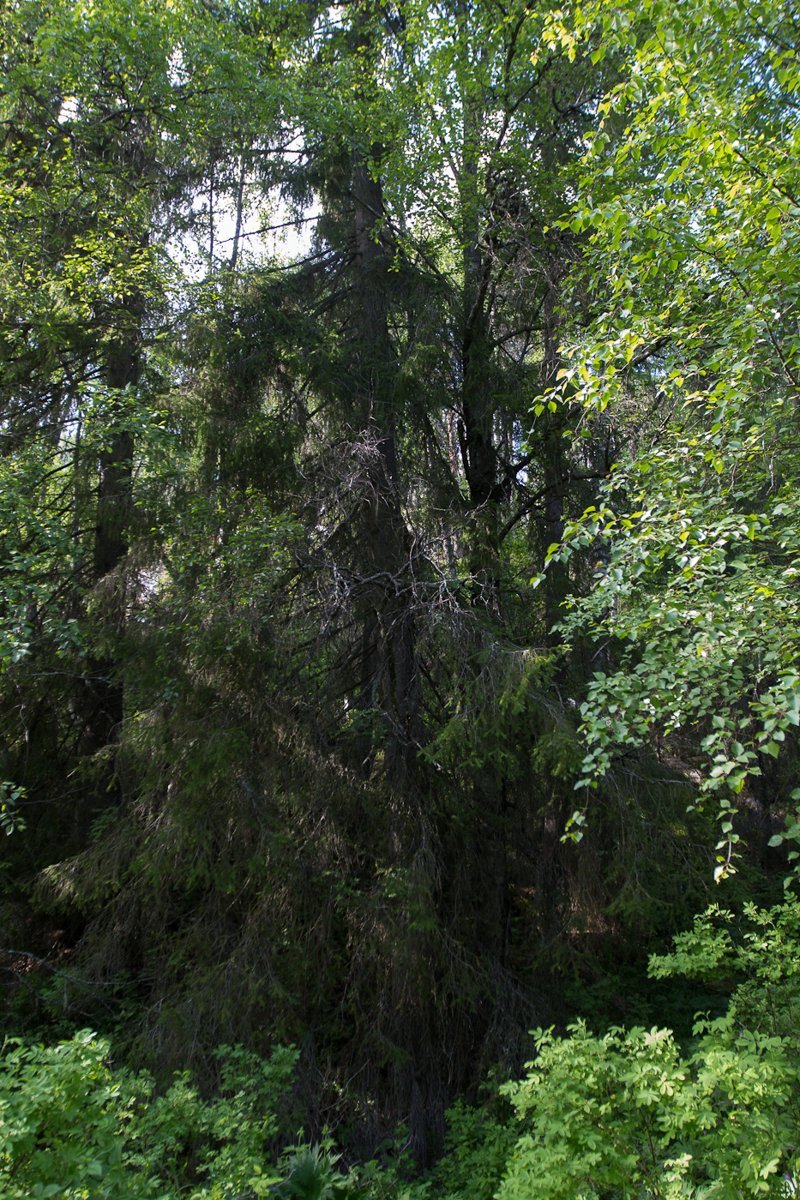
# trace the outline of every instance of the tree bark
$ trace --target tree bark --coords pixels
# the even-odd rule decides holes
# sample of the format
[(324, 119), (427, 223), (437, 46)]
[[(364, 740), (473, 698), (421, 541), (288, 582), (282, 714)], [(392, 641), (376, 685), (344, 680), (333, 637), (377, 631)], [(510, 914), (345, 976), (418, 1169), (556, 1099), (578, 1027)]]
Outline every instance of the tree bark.
[[(140, 338), (143, 298), (138, 292), (127, 298), (120, 307), (119, 334), (106, 350), (105, 381), (112, 393), (110, 412), (112, 431), (99, 457), (92, 564), (92, 580), (95, 591), (103, 590), (99, 601), (100, 615), (108, 636), (112, 638), (123, 629), (125, 621), (124, 581), (116, 576), (129, 551), (129, 527), (132, 505), (134, 438), (129, 429), (124, 428), (125, 415), (122, 397), (127, 388), (137, 383), (141, 374)], [(90, 658), (86, 682), (84, 734), (84, 751), (91, 755), (117, 744), (124, 713), (124, 693), (117, 662), (111, 653)], [(118, 792), (118, 783), (112, 766), (107, 785), (110, 792)]]
[[(384, 210), (381, 182), (373, 177), (360, 155), (353, 156), (352, 189), (355, 250), (355, 400), (357, 419), (370, 447), (369, 496), (363, 510), (365, 573), (369, 581), (363, 601), (363, 644), (367, 678), (359, 702), (363, 708), (378, 708), (384, 725), (386, 766), (389, 778), (398, 783), (413, 774), (416, 755), (422, 739), (421, 697), (414, 617), (413, 565), (410, 540), (402, 512), (397, 442), (394, 382), (397, 368), (388, 323), (389, 257), (380, 235)], [(373, 157), (380, 158), (377, 146)]]

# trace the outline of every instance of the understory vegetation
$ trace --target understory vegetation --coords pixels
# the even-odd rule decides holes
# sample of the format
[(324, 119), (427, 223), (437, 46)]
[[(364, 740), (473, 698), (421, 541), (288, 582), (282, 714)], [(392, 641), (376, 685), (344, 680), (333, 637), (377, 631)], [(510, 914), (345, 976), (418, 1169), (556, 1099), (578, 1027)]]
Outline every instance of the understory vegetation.
[(12, 1039), (5, 1044), (0, 1089), (0, 1123), (4, 1136), (0, 1181), (9, 1200), (37, 1197), (225, 1198), (270, 1196), (286, 1200), (386, 1197), (521, 1200), (551, 1197), (647, 1195), (669, 1197), (793, 1196), (800, 1168), (799, 959), (800, 907), (794, 899), (768, 912), (748, 904), (741, 920), (714, 905), (676, 940), (673, 953), (650, 959), (650, 976), (693, 976), (734, 991), (720, 1015), (699, 1017), (685, 1046), (666, 1028), (614, 1027), (595, 1035), (581, 1020), (560, 1036), (540, 1029), (532, 1036), (536, 1057), (519, 1081), (487, 1084), (482, 1104), (458, 1103), (449, 1113), (446, 1145), (436, 1167), (421, 1176), (412, 1171), (407, 1130), (398, 1129), (368, 1162), (345, 1167), (329, 1134), (314, 1144), (292, 1142), (292, 1122), (298, 1116), (297, 1049), (279, 1047), (266, 1061), (244, 1050), (222, 1047), (215, 1052), (219, 1075), (214, 1097), (205, 1100), (188, 1073), (181, 1073), (156, 1095), (152, 1077), (113, 1064), (108, 1042), (85, 1030), (49, 1047)]
[(347, 0), (7, 0), (0, 11), (0, 833), (0, 1193), (5, 1197), (155, 1200), (562, 1200), (793, 1197), (800, 1191), (800, 336), (800, 64), (797, 5), (768, 0), (593, 0), (533, 6), (522, 0)]

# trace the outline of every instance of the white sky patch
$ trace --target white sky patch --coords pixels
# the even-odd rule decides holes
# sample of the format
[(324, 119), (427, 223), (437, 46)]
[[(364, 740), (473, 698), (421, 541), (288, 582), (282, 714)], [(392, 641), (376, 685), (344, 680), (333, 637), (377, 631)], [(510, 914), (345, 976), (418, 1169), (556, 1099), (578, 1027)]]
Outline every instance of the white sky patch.
[(310, 254), (314, 228), (321, 211), (316, 200), (298, 216), (280, 196), (277, 188), (267, 197), (259, 190), (258, 202), (244, 203), (239, 217), (237, 198), (228, 191), (213, 194), (207, 189), (195, 196), (192, 206), (192, 219), (187, 229), (169, 239), (167, 249), (170, 259), (187, 280), (196, 282), (227, 268), (240, 270), (272, 264), (283, 267), (302, 261)]
[(75, 121), (78, 117), (79, 105), (79, 101), (77, 97), (70, 96), (63, 99), (57, 120), (61, 124)]

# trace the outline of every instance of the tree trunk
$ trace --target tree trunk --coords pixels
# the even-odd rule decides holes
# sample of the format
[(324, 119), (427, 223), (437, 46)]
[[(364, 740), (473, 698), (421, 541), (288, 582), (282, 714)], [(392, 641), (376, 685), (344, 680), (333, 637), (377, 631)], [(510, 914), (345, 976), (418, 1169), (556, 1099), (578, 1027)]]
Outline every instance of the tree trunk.
[(361, 158), (355, 155), (352, 176), (355, 249), (356, 343), (355, 402), (358, 421), (371, 447), (369, 499), (364, 506), (365, 587), (363, 644), (367, 679), (360, 700), (361, 706), (379, 709), (384, 726), (385, 759), (388, 776), (394, 782), (406, 781), (413, 772), (422, 736), (421, 697), (413, 611), (414, 597), (410, 540), (401, 509), (394, 395), (396, 364), (387, 320), (389, 271), (388, 254), (380, 239), (383, 202), (381, 183), (372, 176)]
[[(92, 583), (98, 596), (99, 614), (106, 638), (111, 641), (122, 631), (125, 621), (124, 583), (119, 570), (129, 551), (128, 530), (132, 508), (134, 438), (129, 429), (124, 428), (124, 390), (138, 382), (141, 372), (140, 349), (139, 345), (143, 300), (140, 294), (134, 294), (121, 304), (118, 336), (108, 348), (105, 367), (106, 384), (112, 392), (110, 420), (113, 428), (100, 455), (92, 562)], [(92, 656), (87, 667), (83, 748), (90, 756), (118, 743), (124, 708), (123, 686), (114, 656), (108, 653)], [(119, 798), (119, 787), (112, 761), (106, 782), (107, 790)]]
[[(557, 414), (553, 417), (548, 413), (544, 416), (548, 426), (542, 446), (542, 465), (545, 496), (544, 528), (545, 534), (545, 548), (562, 542), (564, 531), (564, 506), (570, 482), (563, 423)], [(558, 349), (559, 327), (557, 308), (560, 265), (548, 257), (546, 290), (543, 305), (543, 337), (542, 386), (544, 392), (555, 385), (559, 368), (562, 364)], [(551, 562), (546, 571), (544, 587), (546, 639), (548, 645), (555, 646), (560, 643), (560, 635), (553, 630), (561, 616), (561, 606), (570, 589), (567, 566), (559, 562)]]

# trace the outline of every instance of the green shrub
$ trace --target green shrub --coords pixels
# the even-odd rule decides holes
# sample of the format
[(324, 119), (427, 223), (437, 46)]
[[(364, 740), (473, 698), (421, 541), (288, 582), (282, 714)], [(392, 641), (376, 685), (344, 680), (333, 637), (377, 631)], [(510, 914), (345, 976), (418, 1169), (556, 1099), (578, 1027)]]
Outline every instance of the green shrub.
[(295, 1051), (281, 1047), (266, 1061), (239, 1049), (221, 1049), (221, 1089), (213, 1100), (203, 1100), (187, 1076), (178, 1077), (165, 1094), (155, 1097), (151, 1078), (111, 1067), (108, 1043), (85, 1030), (66, 1041), (50, 1047), (11, 1041), (4, 1046), (0, 1074), (0, 1193), (4, 1200), (105, 1200), (165, 1200), (180, 1195), (195, 1200), (228, 1200), (245, 1195), (254, 1199), (266, 1195), (282, 1176), (270, 1163), (270, 1142), (279, 1130), (275, 1109), (290, 1080), (296, 1057)]
[(493, 1111), (500, 1106), (494, 1097), (488, 1105), (478, 1108), (459, 1102), (448, 1112), (448, 1130), (444, 1156), (433, 1174), (434, 1196), (439, 1200), (445, 1197), (456, 1197), (460, 1200), (483, 1200), (494, 1195), (501, 1181), (509, 1157), (513, 1150), (519, 1131), (512, 1111), (504, 1104), (504, 1112)]
[(499, 1197), (503, 1200), (558, 1200), (577, 1197), (729, 1197), (781, 1195), (780, 1174), (796, 1145), (797, 1068), (782, 1039), (737, 1030), (729, 1016), (697, 1029), (701, 1034), (694, 1053), (684, 1057), (669, 1030), (616, 1029), (599, 1038), (580, 1025), (572, 1026), (569, 1037), (557, 1039), (541, 1031), (537, 1036), (538, 1059), (525, 1080), (513, 1087), (513, 1101), (527, 1128), (515, 1147)]
[(747, 905), (743, 929), (730, 913), (713, 908), (689, 932), (675, 939), (675, 954), (651, 960), (651, 974), (660, 977), (671, 974), (740, 980), (725, 1017), (696, 1021), (692, 1046), (682, 1051), (669, 1029), (614, 1029), (599, 1037), (580, 1022), (562, 1039), (540, 1030), (535, 1034), (538, 1056), (523, 1080), (506, 1088), (524, 1128), (507, 1165), (498, 1200), (607, 1200), (632, 1197), (718, 1199), (794, 1195), (800, 1133), (800, 1061), (793, 1017), (798, 1005), (800, 905), (794, 899), (767, 913)]
[(178, 1076), (163, 1095), (155, 1095), (151, 1078), (111, 1067), (108, 1044), (87, 1031), (53, 1047), (6, 1042), (0, 1062), (0, 1196), (8, 1200), (259, 1200), (492, 1200), (739, 1200), (744, 1197), (795, 1197), (800, 1160), (800, 902), (791, 899), (772, 911), (746, 906), (741, 917), (714, 907), (675, 940), (673, 953), (650, 960), (652, 977), (693, 976), (733, 991), (725, 1016), (697, 1019), (691, 1044), (682, 1047), (669, 1029), (615, 1028), (599, 1036), (578, 1021), (564, 1037), (537, 1030), (537, 1056), (522, 1081), (506, 1085), (481, 1107), (458, 1104), (451, 1110), (445, 1157), (426, 1178), (406, 1181), (402, 1172), (375, 1162), (343, 1172), (331, 1144), (293, 1146), (278, 1155), (279, 1107), (295, 1067), (296, 1051), (278, 1048), (266, 1061), (241, 1049), (221, 1049), (219, 1094), (204, 1100), (188, 1075)]
[(145, 1200), (160, 1196), (154, 1171), (131, 1171), (126, 1154), (132, 1139), (132, 1128), (150, 1090), (148, 1081), (112, 1071), (107, 1061), (108, 1046), (87, 1031), (76, 1034), (70, 1041), (48, 1047), (12, 1041), (5, 1044), (0, 1075), (0, 1192), (6, 1200), (43, 1200), (48, 1196), (63, 1200), (110, 1199)]

